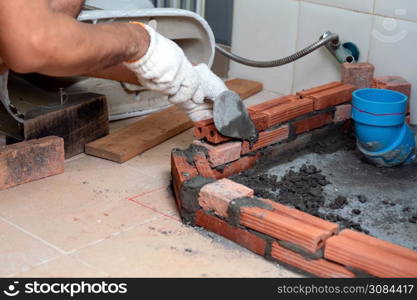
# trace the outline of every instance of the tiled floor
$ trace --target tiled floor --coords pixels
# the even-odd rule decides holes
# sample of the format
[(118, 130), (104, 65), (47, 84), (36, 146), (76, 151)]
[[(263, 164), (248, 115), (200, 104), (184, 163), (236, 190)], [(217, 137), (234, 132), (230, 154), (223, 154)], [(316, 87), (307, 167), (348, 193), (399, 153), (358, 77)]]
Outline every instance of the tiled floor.
[[(185, 226), (180, 223), (174, 199), (169, 188), (170, 178), (170, 152), (173, 147), (186, 148), (193, 140), (192, 131), (188, 130), (122, 165), (90, 156), (80, 155), (67, 161), (65, 173), (0, 192), (0, 276), (22, 277), (115, 277), (119, 276), (134, 277), (292, 277), (300, 275), (270, 262), (234, 244), (211, 233)], [(249, 104), (273, 98), (276, 94), (265, 91), (245, 101)], [(112, 124), (112, 128), (118, 128), (135, 120), (127, 120)]]

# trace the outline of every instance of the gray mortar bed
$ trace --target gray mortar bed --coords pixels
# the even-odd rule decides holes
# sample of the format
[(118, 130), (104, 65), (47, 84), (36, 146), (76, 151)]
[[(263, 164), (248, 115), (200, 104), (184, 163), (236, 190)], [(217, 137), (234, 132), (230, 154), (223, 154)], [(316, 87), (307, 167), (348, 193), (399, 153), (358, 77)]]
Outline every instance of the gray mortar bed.
[(259, 162), (256, 166), (241, 174), (230, 177), (235, 181), (243, 184), (255, 190), (255, 196), (266, 198), (297, 208), (312, 214), (340, 224), (342, 229), (349, 228), (364, 232), (378, 238), (412, 249), (417, 250), (417, 177), (417, 163), (393, 168), (378, 168), (368, 163), (356, 149), (354, 137), (340, 127), (334, 127), (326, 130), (326, 134), (312, 136), (309, 142), (290, 150), (284, 151)]

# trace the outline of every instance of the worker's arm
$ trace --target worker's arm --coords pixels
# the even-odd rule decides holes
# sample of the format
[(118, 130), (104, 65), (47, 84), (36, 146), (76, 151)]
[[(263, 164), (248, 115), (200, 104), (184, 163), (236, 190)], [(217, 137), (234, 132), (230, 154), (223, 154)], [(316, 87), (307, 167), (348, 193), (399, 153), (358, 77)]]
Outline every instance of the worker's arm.
[[(88, 24), (79, 22), (67, 14), (57, 11), (52, 6), (50, 0), (0, 0), (0, 55), (6, 66), (15, 71), (23, 73), (34, 72), (55, 76), (68, 76), (86, 74), (105, 69), (122, 63), (135, 74), (140, 84), (149, 89), (162, 92), (167, 95), (171, 102), (177, 104), (191, 101), (200, 106), (204, 106), (205, 90), (202, 83), (205, 83), (189, 61), (180, 47), (172, 41), (162, 36), (149, 26), (140, 23), (136, 24), (123, 23)], [(184, 108), (191, 114), (190, 106)]]
[(56, 12), (59, 12), (67, 14), (71, 16), (76, 17), (80, 14), (82, 8), (85, 1), (86, 0), (49, 0), (51, 9)]
[(87, 74), (83, 74), (83, 76), (90, 77), (113, 80), (137, 85), (141, 85), (141, 83), (139, 82), (137, 77), (134, 72), (130, 70), (123, 64), (119, 64), (102, 70), (98, 70)]
[(51, 7), (49, 0), (0, 0), (0, 56), (8, 67), (17, 72), (36, 72), (54, 76), (68, 76), (84, 74), (118, 64), (124, 61), (138, 59), (146, 53), (149, 43), (149, 35), (141, 26), (125, 23), (102, 24), (92, 25), (78, 22), (67, 14), (54, 11)]

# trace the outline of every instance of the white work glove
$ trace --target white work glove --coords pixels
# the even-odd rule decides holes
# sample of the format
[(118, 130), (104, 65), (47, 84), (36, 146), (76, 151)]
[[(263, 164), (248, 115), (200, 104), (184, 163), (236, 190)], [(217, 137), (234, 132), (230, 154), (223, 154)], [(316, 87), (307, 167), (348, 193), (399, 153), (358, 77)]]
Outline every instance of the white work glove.
[(177, 104), (191, 100), (196, 103), (204, 103), (204, 96), (200, 79), (196, 71), (191, 64), (180, 47), (172, 41), (162, 36), (149, 26), (145, 24), (140, 24), (148, 31), (150, 38), (150, 45), (145, 55), (136, 62), (126, 62), (125, 65), (135, 73), (142, 86), (151, 90), (158, 91), (169, 96), (168, 100), (172, 103)]
[(228, 90), (227, 86), (225, 84), (222, 79), (221, 79), (211, 71), (209, 67), (205, 64), (200, 64), (194, 67), (197, 72), (200, 78), (203, 91), (205, 99), (208, 99), (212, 101), (222, 93)]
[(201, 104), (197, 104), (191, 100), (188, 101), (183, 103), (182, 102), (181, 106), (186, 112), (191, 120), (194, 122), (196, 122), (213, 118), (212, 105), (210, 102)]
[[(224, 82), (209, 69), (207, 65), (203, 64), (200, 64), (193, 68), (197, 71), (199, 76), (205, 99), (213, 101), (222, 93), (228, 89)], [(186, 111), (193, 122), (209, 119), (213, 117), (212, 108), (212, 103), (208, 103), (198, 104), (192, 101), (188, 101), (182, 104), (182, 106)]]

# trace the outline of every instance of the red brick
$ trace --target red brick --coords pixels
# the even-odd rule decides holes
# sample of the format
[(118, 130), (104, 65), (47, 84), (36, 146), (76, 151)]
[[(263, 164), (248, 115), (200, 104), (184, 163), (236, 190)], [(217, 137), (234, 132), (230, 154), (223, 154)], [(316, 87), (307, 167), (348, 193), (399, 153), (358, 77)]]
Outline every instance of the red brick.
[(304, 99), (293, 99), (281, 105), (275, 106), (263, 112), (268, 116), (268, 127), (270, 127), (286, 122), (290, 120), (311, 112), (314, 110), (313, 103), (311, 99), (306, 98)]
[(353, 273), (342, 266), (323, 259), (311, 260), (313, 259), (308, 259), (297, 253), (287, 249), (283, 247), (276, 242), (272, 243), (271, 256), (277, 260), (295, 267), (320, 277), (325, 278), (353, 278), (355, 277), (354, 273)]
[(202, 128), (200, 127), (194, 127), (193, 132), (194, 137), (198, 139), (203, 139), (204, 137), (202, 133)]
[(222, 179), (206, 185), (200, 190), (199, 197), (199, 203), (202, 208), (207, 211), (212, 210), (218, 215), (224, 217), (228, 217), (228, 207), (230, 202), (235, 199), (239, 198), (248, 197), (252, 197), (254, 193), (253, 190), (245, 186), (232, 181), (228, 179)]
[(215, 176), (206, 157), (204, 153), (200, 152), (201, 153), (197, 153), (194, 157), (194, 162), (199, 174), (204, 177), (209, 178), (215, 178)]
[(382, 89), (387, 89), (397, 91), (402, 93), (408, 96), (409, 98), (411, 95), (411, 83), (410, 83), (402, 77), (398, 76), (384, 76), (382, 77), (375, 77), (373, 80), (372, 87)]
[[(372, 87), (382, 89), (386, 89), (395, 91), (400, 92), (404, 94), (410, 99), (411, 97), (411, 87), (412, 89), (411, 83), (410, 83), (402, 77), (398, 76), (385, 76), (381, 77), (378, 77), (374, 78), (373, 82)], [(410, 112), (410, 101), (408, 101), (407, 110), (407, 112)]]
[(372, 64), (368, 63), (344, 63), (342, 66), (342, 83), (354, 85), (358, 89), (370, 88), (372, 86), (372, 82), (375, 68)]
[(178, 153), (173, 152), (171, 155), (171, 169), (173, 177), (175, 178), (179, 185), (182, 185), (182, 183), (195, 177), (198, 176), (198, 172), (196, 168), (189, 164), (186, 157)]
[(288, 139), (289, 133), (289, 127), (290, 126), (286, 125), (284, 126), (274, 130), (264, 131), (259, 133), (259, 139), (251, 148), (250, 145), (247, 141), (243, 142), (242, 147), (242, 155), (249, 153), (268, 146), (277, 143), (286, 139)]
[(212, 119), (207, 119), (209, 120), (205, 120), (197, 122), (194, 123), (194, 135), (197, 139), (201, 139), (204, 138), (203, 130), (206, 126), (214, 124), (214, 120)]
[(238, 174), (251, 168), (256, 164), (257, 160), (261, 157), (260, 153), (255, 154), (257, 155), (243, 157), (237, 161), (231, 163), (225, 166), (221, 172), (214, 169), (213, 170), (217, 179), (220, 179), (229, 177), (233, 175)]
[[(214, 124), (212, 119), (199, 122), (195, 123), (194, 132), (194, 136), (198, 139), (205, 139), (213, 144), (217, 144), (225, 142), (231, 140), (231, 139), (220, 134)], [(265, 130), (268, 126), (268, 116), (262, 113), (249, 112), (251, 118), (257, 130), (260, 131)]]
[(334, 121), (336, 123), (348, 120), (349, 119), (351, 119), (351, 114), (352, 108), (351, 104), (346, 104), (342, 105), (336, 106), (336, 109), (333, 122)]
[(180, 212), (182, 208), (182, 203), (181, 196), (180, 187), (179, 189), (180, 184), (176, 181), (179, 180), (174, 177), (172, 177), (172, 186), (174, 193), (174, 197), (176, 202), (177, 208)]
[(31, 140), (18, 143), (11, 145), (0, 147), (0, 191), (11, 187), (62, 173), (64, 172), (64, 162), (65, 158), (64, 147), (64, 141), (61, 137), (50, 136), (44, 138)]
[(295, 94), (301, 98), (306, 98), (314, 94), (337, 87), (339, 87), (343, 85), (341, 82), (332, 82), (327, 84), (319, 86), (309, 89), (298, 92)]
[(214, 123), (214, 120), (211, 118), (212, 119), (202, 120), (194, 123), (194, 127), (204, 127), (206, 126)]
[(343, 265), (357, 269), (378, 277), (417, 277), (417, 261), (414, 257), (400, 254), (386, 246), (382, 246), (378, 243), (375, 244), (372, 238), (366, 235), (360, 239), (347, 235), (342, 232), (341, 234), (330, 238), (326, 241), (324, 254), (325, 258)]
[(181, 209), (182, 205), (181, 204), (180, 192), (182, 185), (185, 181), (189, 180), (195, 177), (199, 174), (196, 168), (195, 168), (188, 163), (186, 157), (176, 152), (171, 152), (171, 172), (173, 184), (173, 187), (178, 208)]
[(336, 234), (339, 230), (339, 225), (314, 216), (291, 207), (286, 206), (271, 200), (263, 199), (262, 201), (272, 206), (275, 213), (288, 216), (292, 218), (306, 223), (312, 226), (317, 227), (328, 232), (331, 234)]
[(207, 149), (208, 157), (209, 162), (211, 167), (216, 167), (234, 161), (239, 160), (240, 156), (242, 144), (241, 142), (228, 142), (216, 145), (212, 145), (208, 143), (204, 143), (198, 140), (193, 142), (193, 144), (203, 147)]
[(291, 103), (291, 101), (298, 98), (297, 96), (293, 95), (283, 96), (285, 97), (275, 98), (256, 105), (249, 107), (248, 110), (253, 113), (257, 113), (266, 111), (274, 107), (283, 105)]
[(242, 207), (240, 210), (240, 224), (244, 226), (262, 233), (279, 240), (295, 244), (312, 253), (316, 252), (323, 247), (326, 239), (333, 235), (333, 232), (312, 225), (287, 215), (281, 214), (255, 207)]
[(331, 112), (327, 112), (329, 113), (324, 113), (317, 115), (298, 121), (293, 124), (295, 129), (296, 134), (300, 134), (314, 129), (319, 128), (332, 122), (333, 121), (333, 117)]
[(207, 139), (206, 140), (210, 142), (210, 143), (217, 144), (225, 142), (231, 140), (229, 137), (226, 137), (220, 134), (214, 124), (206, 126), (203, 129), (203, 137)]
[(250, 116), (255, 127), (258, 131), (262, 131), (268, 128), (268, 117), (265, 113), (259, 112), (250, 112)]
[(346, 84), (341, 86), (320, 92), (309, 96), (314, 102), (314, 110), (321, 110), (329, 107), (338, 105), (346, 102), (350, 102), (352, 98), (352, 93), (356, 90), (355, 86)]
[(265, 255), (266, 241), (263, 239), (249, 232), (236, 227), (232, 226), (218, 218), (207, 214), (202, 211), (198, 211), (196, 214), (196, 218), (195, 220), (197, 225), (202, 227), (226, 238), (237, 243), (253, 252), (263, 256)]
[(362, 233), (351, 230), (343, 230), (339, 235), (370, 245), (379, 249), (390, 252), (394, 254), (417, 262), (417, 252), (407, 248), (394, 244), (388, 242)]

